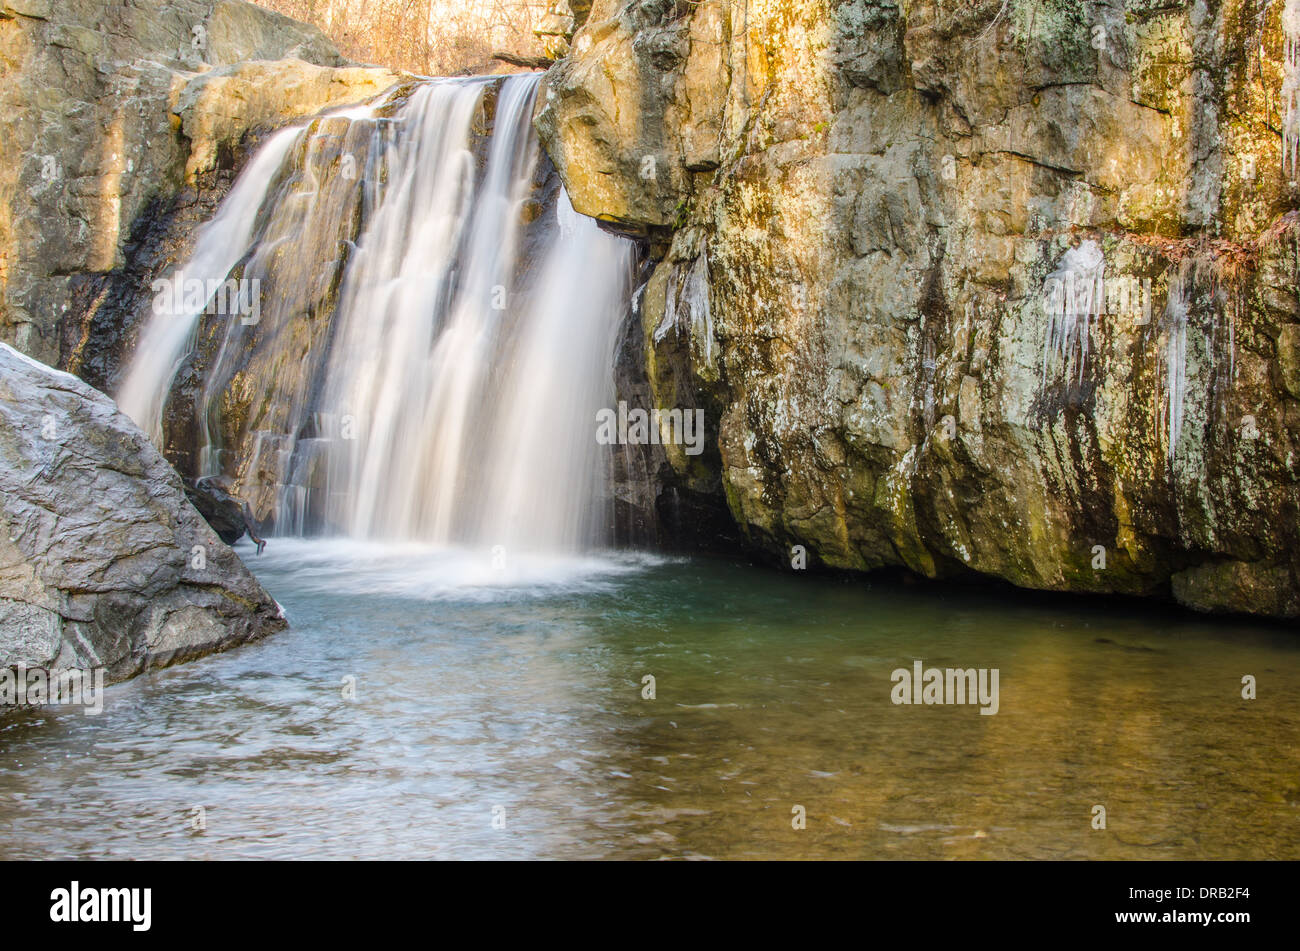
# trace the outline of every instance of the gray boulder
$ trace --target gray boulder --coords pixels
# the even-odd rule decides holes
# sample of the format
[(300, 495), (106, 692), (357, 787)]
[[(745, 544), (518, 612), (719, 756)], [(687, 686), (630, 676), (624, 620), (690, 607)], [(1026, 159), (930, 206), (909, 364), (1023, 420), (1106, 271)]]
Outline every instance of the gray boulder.
[(23, 666), (57, 671), (103, 667), (109, 682), (249, 642), (286, 627), (282, 610), (186, 499), (181, 479), (140, 431), (108, 398), (73, 376), (54, 370), (0, 343), (0, 668)]

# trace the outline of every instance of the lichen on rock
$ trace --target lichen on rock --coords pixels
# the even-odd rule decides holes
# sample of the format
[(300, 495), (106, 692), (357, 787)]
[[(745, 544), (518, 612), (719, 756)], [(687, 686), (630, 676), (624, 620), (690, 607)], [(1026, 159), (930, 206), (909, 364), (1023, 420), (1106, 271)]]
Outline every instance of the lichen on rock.
[[(718, 451), (693, 462), (623, 467), (650, 473), (651, 489), (619, 491), (641, 500), (703, 493), (725, 506), (752, 548), (783, 564), (796, 544), (830, 567), (862, 571), (895, 564), (933, 577), (974, 572), (1033, 588), (1169, 596), (1197, 609), (1296, 616), (1300, 557), (1296, 380), (1297, 244), (1286, 93), (1294, 84), (1291, 4), (1253, 1), (1107, 4), (1072, 0), (992, 0), (959, 6), (933, 0), (597, 1), (541, 96), (536, 125), (578, 209), (648, 241), (654, 265), (641, 308), (648, 387), (660, 404), (704, 406)], [(692, 270), (706, 247), (710, 323), (675, 333), (682, 277)], [(1067, 309), (1044, 288), (1086, 252), (1094, 290)]]

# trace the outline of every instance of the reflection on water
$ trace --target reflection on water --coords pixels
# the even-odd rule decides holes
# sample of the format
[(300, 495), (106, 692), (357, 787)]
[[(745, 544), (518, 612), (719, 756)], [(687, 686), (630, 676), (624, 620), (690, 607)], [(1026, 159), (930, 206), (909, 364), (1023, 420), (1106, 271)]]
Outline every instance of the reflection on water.
[[(1276, 628), (1079, 603), (829, 581), (711, 562), (628, 556), (558, 561), (414, 548), (380, 549), (278, 539), (251, 565), (285, 608), (294, 628), (259, 644), (110, 687), (99, 718), (55, 707), (0, 716), (0, 858), (80, 857), (569, 858), (1300, 858), (1300, 639)], [(894, 706), (889, 674), (920, 659), (928, 666), (999, 668), (1000, 711), (983, 717), (976, 706)], [(1258, 700), (1241, 699), (1242, 675), (1258, 678)], [(1093, 805), (1107, 808), (1107, 829), (1091, 829)], [(793, 806), (806, 808), (807, 828), (792, 829)], [(653, 675), (656, 699), (642, 699), (644, 676)], [(203, 807), (206, 831), (192, 830), (195, 807)], [(344, 699), (344, 678), (355, 678), (355, 700)]]

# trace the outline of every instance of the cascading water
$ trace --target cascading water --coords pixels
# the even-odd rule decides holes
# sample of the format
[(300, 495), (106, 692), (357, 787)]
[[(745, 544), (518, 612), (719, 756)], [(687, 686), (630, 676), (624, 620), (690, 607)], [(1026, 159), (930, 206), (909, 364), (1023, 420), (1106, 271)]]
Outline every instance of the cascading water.
[[(206, 288), (224, 279), (251, 247), (256, 222), (270, 186), (302, 131), (295, 127), (279, 131), (258, 152), (226, 198), (215, 217), (200, 229), (194, 252), (182, 272), (172, 275), (167, 284), (181, 289), (182, 307), (178, 312), (167, 304), (172, 295), (164, 288), (155, 305), (153, 318), (142, 333), (131, 365), (116, 397), (120, 407), (157, 442), (161, 442), (161, 419), (168, 388), (190, 346), (200, 318), (212, 295)], [(189, 293), (187, 285), (204, 288), (197, 296)]]
[(164, 426), (164, 405), (180, 367), (192, 360), (204, 383), (193, 397), (199, 474), (221, 478), (281, 535), (325, 530), (360, 538), (511, 547), (515, 550), (573, 551), (600, 540), (602, 458), (595, 437), (596, 411), (612, 402), (612, 359), (617, 329), (630, 294), (631, 245), (574, 212), (538, 147), (530, 122), (538, 77), (522, 76), (493, 80), (433, 80), (394, 94), (369, 107), (329, 116), (278, 134), (263, 146), (201, 237), (184, 274), (258, 282), (262, 304), (258, 322), (213, 314), (208, 301), (196, 301), (180, 315), (154, 314), (118, 398), (123, 408), (156, 437)]

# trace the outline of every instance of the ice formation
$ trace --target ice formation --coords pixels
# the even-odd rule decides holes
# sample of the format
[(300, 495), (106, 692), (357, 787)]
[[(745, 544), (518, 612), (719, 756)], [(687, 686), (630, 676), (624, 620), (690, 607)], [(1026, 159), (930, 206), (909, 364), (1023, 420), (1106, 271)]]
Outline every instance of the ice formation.
[(1046, 277), (1043, 290), (1043, 302), (1049, 321), (1044, 350), (1043, 381), (1045, 386), (1049, 368), (1059, 362), (1068, 368), (1072, 366), (1076, 376), (1081, 381), (1087, 358), (1091, 326), (1094, 319), (1104, 312), (1105, 303), (1104, 282), (1104, 256), (1098, 244), (1092, 240), (1086, 240), (1065, 253), (1058, 268)]

